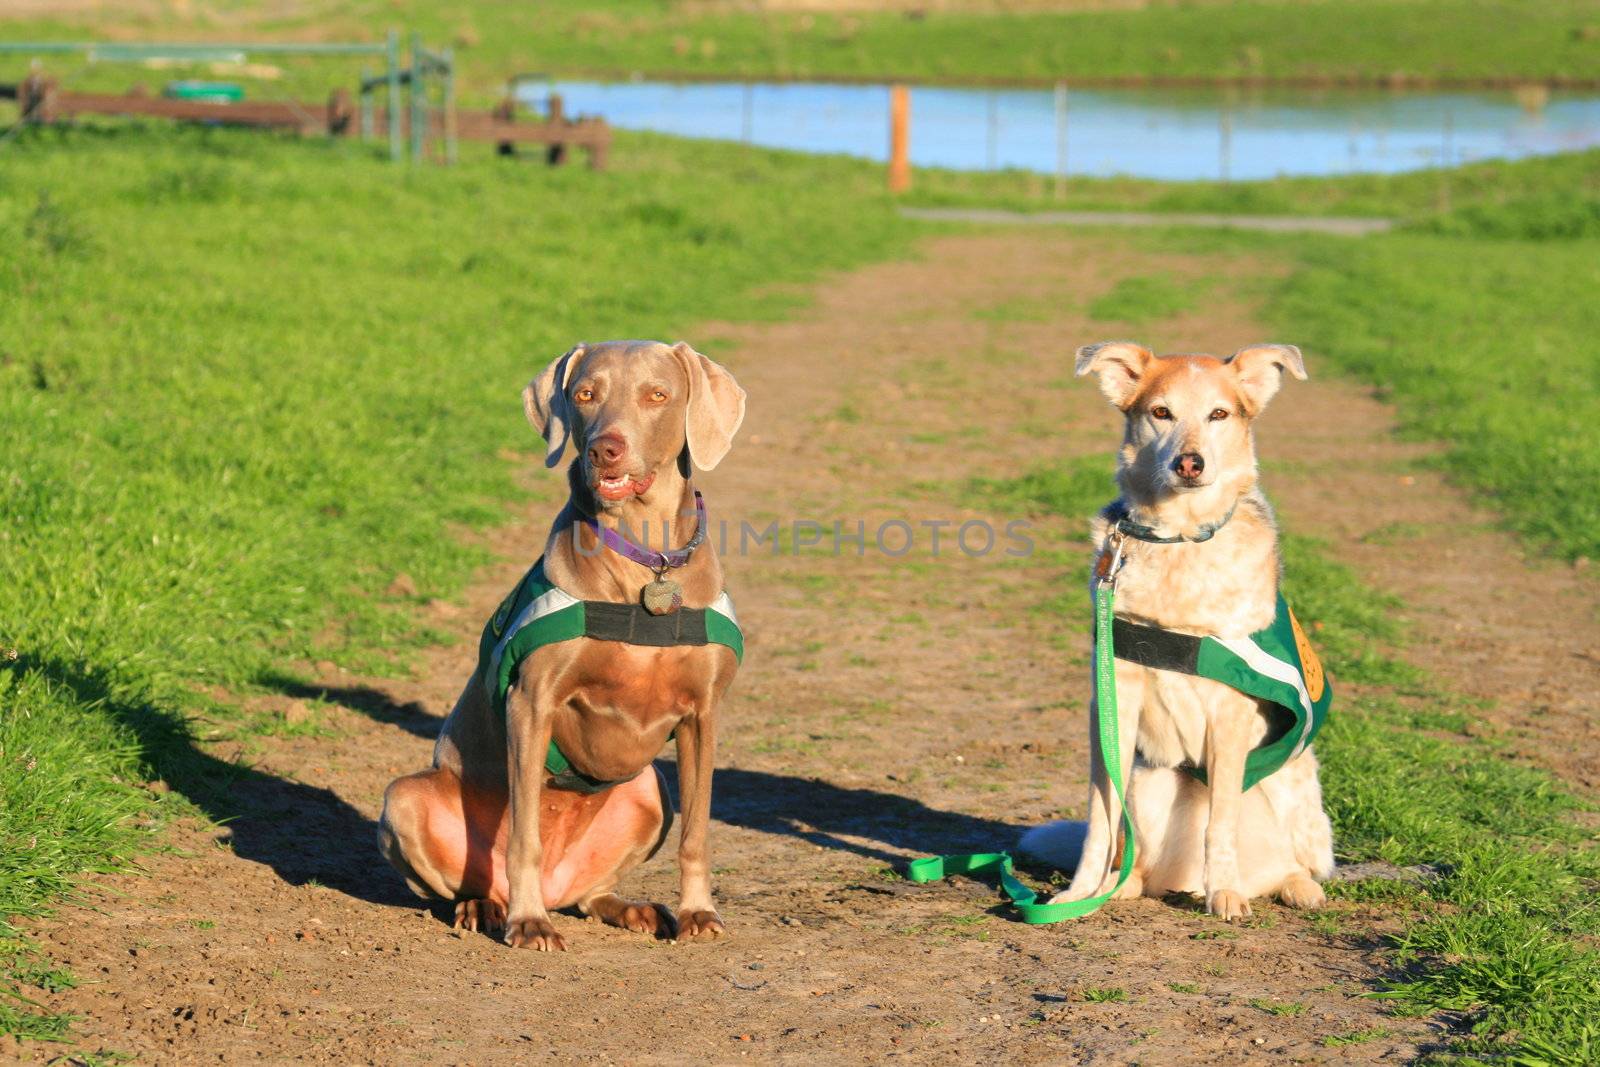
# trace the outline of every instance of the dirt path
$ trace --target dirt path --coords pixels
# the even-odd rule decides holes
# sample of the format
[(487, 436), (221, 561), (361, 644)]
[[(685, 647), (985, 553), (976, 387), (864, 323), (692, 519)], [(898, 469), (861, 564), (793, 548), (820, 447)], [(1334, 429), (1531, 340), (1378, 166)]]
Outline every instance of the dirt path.
[[(1026, 560), (930, 553), (925, 520), (1011, 519), (962, 506), (967, 478), (1019, 473), (1062, 453), (1110, 453), (1115, 421), (1091, 387), (1068, 382), (1074, 345), (1128, 329), (1085, 320), (1080, 308), (1123, 276), (1161, 268), (1245, 276), (1259, 265), (1222, 257), (1159, 258), (1100, 236), (1031, 232), (937, 239), (919, 262), (878, 266), (824, 285), (812, 310), (781, 325), (709, 324), (695, 339), (730, 364), (751, 393), (750, 420), (730, 460), (703, 484), (715, 518), (761, 525), (774, 518), (867, 524), (903, 517), (917, 528), (915, 548), (902, 558), (823, 547), (798, 556), (725, 553), (750, 652), (723, 719), (712, 839), (720, 902), (734, 939), (711, 947), (658, 944), (574, 918), (559, 919), (574, 951), (558, 957), (515, 952), (479, 935), (456, 936), (437, 910), (412, 899), (371, 848), (372, 820), (385, 782), (426, 762), (432, 734), (469, 669), (479, 624), (538, 550), (552, 505), (544, 500), (495, 538), (505, 562), (486, 573), (460, 609), (440, 608), (435, 623), (458, 636), (405, 682), (323, 672), (319, 687), (272, 696), (279, 706), (327, 695), (313, 714), (327, 736), (247, 739), (234, 797), (246, 814), (225, 831), (185, 826), (144, 877), (119, 877), (36, 933), (84, 982), (50, 1000), (80, 1015), (83, 1048), (133, 1051), (153, 1061), (252, 1059), (398, 1063), (845, 1061), (1167, 1062), (1358, 1062), (1407, 1059), (1437, 1036), (1434, 1023), (1391, 1018), (1361, 994), (1378, 974), (1372, 943), (1338, 930), (1382, 931), (1388, 917), (1346, 904), (1336, 924), (1262, 904), (1253, 923), (1232, 930), (1192, 910), (1153, 901), (1126, 902), (1081, 923), (1030, 929), (991, 914), (992, 892), (970, 881), (913, 888), (889, 870), (908, 855), (1009, 846), (1019, 826), (1082, 809), (1085, 639), (1046, 608), (1077, 590), (1079, 522), (1039, 523), (1030, 532), (1041, 551)], [(1419, 604), (1458, 598), (1430, 523), (1455, 525), (1456, 497), (1422, 476), (1401, 486), (1383, 408), (1354, 388), (1316, 381), (1286, 390), (1264, 431), (1271, 489), (1288, 518)], [(1451, 641), (1548, 643), (1551, 672), (1595, 619), (1592, 587), (1568, 597), (1563, 574), (1523, 569), (1489, 534), (1473, 568), (1497, 560), (1548, 597), (1547, 632), (1515, 633), (1509, 610), (1483, 595), (1464, 614), (1419, 618), (1447, 663)], [(1140, 333), (1166, 349), (1214, 348), (1263, 338), (1247, 304), (1225, 300)], [(1482, 669), (1471, 676), (1513, 716), (1524, 706), (1522, 676)], [(675, 864), (661, 855), (628, 888), (671, 901)], [(1369, 535), (1390, 521), (1410, 522), (1402, 563), (1390, 563)], [(1324, 1039), (1366, 1031), (1371, 1040), (1332, 1049)], [(1576, 719), (1548, 716), (1571, 742)], [(239, 755), (237, 741), (210, 750), (220, 760)]]

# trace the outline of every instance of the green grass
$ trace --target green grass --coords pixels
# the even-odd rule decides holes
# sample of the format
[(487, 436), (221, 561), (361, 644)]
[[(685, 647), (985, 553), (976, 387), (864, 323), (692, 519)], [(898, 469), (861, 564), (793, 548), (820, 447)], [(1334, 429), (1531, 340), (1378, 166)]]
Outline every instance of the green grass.
[(1353, 1046), (1376, 1040), (1380, 1040), (1391, 1036), (1391, 1031), (1385, 1028), (1376, 1027), (1335, 1035), (1329, 1035), (1322, 1040), (1322, 1046), (1332, 1048)]
[[(1600, 1055), (1600, 953), (1594, 948), (1600, 922), (1593, 891), (1600, 876), (1600, 847), (1573, 815), (1585, 806), (1541, 770), (1510, 761), (1493, 742), (1468, 735), (1473, 707), (1396, 656), (1404, 637), (1382, 594), (1364, 587), (1351, 571), (1331, 561), (1310, 538), (1285, 538), (1285, 594), (1313, 633), (1338, 690), (1333, 715), (1318, 741), (1324, 793), (1341, 861), (1379, 860), (1398, 865), (1428, 864), (1438, 873), (1427, 881), (1332, 883), (1334, 895), (1416, 913), (1388, 946), (1392, 970), (1381, 994), (1402, 1014), (1458, 1013), (1466, 1022), (1451, 1047), (1462, 1054), (1499, 1056), (1520, 1065), (1591, 1063)], [(1092, 455), (1036, 470), (1016, 479), (972, 483), (967, 492), (985, 504), (1085, 519), (1108, 500), (1107, 458)], [(1077, 627), (1087, 624), (1085, 597), (1052, 599)], [(1262, 1002), (1261, 1009), (1285, 1014), (1300, 1006)]]
[(1180, 279), (1168, 274), (1130, 276), (1120, 280), (1107, 292), (1089, 303), (1088, 310), (1091, 317), (1102, 322), (1110, 322), (1141, 326), (1170, 317), (1193, 307), (1208, 286), (1207, 279)]
[[(703, 319), (773, 315), (793, 306), (795, 282), (900, 250), (911, 233), (878, 197), (839, 198), (826, 187), (830, 163), (789, 156), (712, 153), (655, 138), (630, 141), (616, 171), (600, 174), (478, 159), (453, 170), (395, 168), (352, 147), (216, 131), (126, 127), (28, 134), (0, 148), (0, 603), (0, 645), (19, 654), (0, 661), (0, 916), (35, 916), (83, 873), (121, 867), (173, 811), (230, 815), (224, 787), (255, 772), (217, 760), (196, 743), (195, 711), (229, 732), (283, 728), (233, 711), (217, 693), (271, 691), (283, 663), (323, 659), (395, 673), (429, 634), (416, 622), (418, 601), (453, 596), (486, 553), (453, 533), (502, 521), (522, 496), (511, 459), (539, 451), (520, 409), (521, 385), (575, 340), (677, 335)], [(7, 926), (0, 928), (0, 962), (16, 995), (0, 994), (0, 1031), (58, 1038), (65, 1022), (28, 1004), (41, 973)], [(400, 573), (412, 577), (415, 597), (384, 592)], [(534, 494), (554, 494), (555, 478), (539, 478)], [(159, 777), (172, 792), (140, 788)]]
[(534, 6), (482, 0), (393, 0), (381, 5), (312, 0), (287, 7), (256, 2), (195, 6), (186, 18), (140, 4), (121, 14), (98, 7), (86, 16), (16, 22), (2, 31), (14, 38), (82, 35), (85, 30), (144, 36), (303, 38), (369, 37), (392, 25), (417, 30), (435, 44), (455, 46), (469, 87), (485, 92), (519, 70), (625, 74), (636, 71), (707, 76), (899, 78), (948, 81), (1091, 79), (1167, 77), (1384, 81), (1407, 76), (1436, 79), (1600, 77), (1600, 17), (1586, 0), (1271, 0), (1153, 4), (1134, 10), (1093, 10), (1098, 4), (1063, 2), (1059, 11), (1008, 12), (967, 8), (822, 14), (753, 11), (743, 6), (620, 0), (600, 5), (558, 0)]
[[(1306, 241), (1298, 252), (1302, 264), (1270, 307), (1268, 318), (1312, 356), (1379, 385), (1394, 404), (1409, 436), (1447, 441), (1449, 451), (1442, 461), (1451, 478), (1477, 491), (1514, 529), (1561, 558), (1600, 556), (1600, 378), (1596, 377), (1595, 337), (1600, 336), (1600, 241), (1514, 239), (1492, 236), (1408, 233), (1361, 241)], [(1512, 228), (1517, 221), (1498, 216), (1497, 227)], [(1450, 223), (1466, 227), (1482, 225), (1471, 218)]]
[(1600, 149), (1513, 161), (1486, 161), (1445, 169), (1427, 169), (1395, 174), (1359, 174), (1322, 177), (1283, 177), (1263, 180), (1166, 182), (1139, 178), (1070, 177), (1059, 200), (1051, 176), (1013, 170), (992, 173), (918, 170), (907, 202), (926, 207), (999, 207), (1022, 211), (1055, 210), (1186, 212), (1234, 214), (1393, 217), (1452, 231), (1492, 232), (1519, 216), (1517, 236), (1594, 234), (1600, 194)]

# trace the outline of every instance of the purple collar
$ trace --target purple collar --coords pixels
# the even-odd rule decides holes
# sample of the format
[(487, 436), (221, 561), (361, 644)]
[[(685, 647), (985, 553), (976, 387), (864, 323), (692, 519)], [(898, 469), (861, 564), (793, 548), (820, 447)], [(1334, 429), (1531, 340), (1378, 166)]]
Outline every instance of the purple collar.
[(652, 570), (658, 578), (670, 569), (682, 567), (689, 562), (694, 551), (704, 542), (707, 525), (706, 509), (700, 491), (694, 491), (696, 519), (696, 528), (688, 543), (683, 547), (662, 552), (634, 545), (614, 529), (602, 525), (592, 516), (579, 512), (580, 517), (608, 548), (630, 560)]

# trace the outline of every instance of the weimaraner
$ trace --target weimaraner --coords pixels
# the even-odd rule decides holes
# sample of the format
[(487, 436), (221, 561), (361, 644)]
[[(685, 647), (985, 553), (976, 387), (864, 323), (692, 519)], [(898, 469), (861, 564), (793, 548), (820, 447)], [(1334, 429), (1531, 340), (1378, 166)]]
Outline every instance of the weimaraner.
[[(716, 939), (726, 932), (713, 900), (707, 847), (717, 708), (733, 678), (743, 650), (690, 466), (709, 471), (724, 458), (743, 419), (746, 395), (728, 372), (686, 344), (620, 341), (576, 347), (550, 364), (524, 391), (525, 413), (548, 443), (546, 466), (555, 467), (570, 441), (577, 455), (567, 469), (571, 495), (547, 536), (542, 558), (485, 627), (479, 661), (434, 746), (433, 768), (396, 779), (387, 789), (379, 830), (380, 849), (418, 894), (455, 900), (458, 927), (502, 931), (508, 944), (548, 951), (566, 948), (549, 911), (571, 906), (614, 926), (680, 940)], [(681, 896), (675, 914), (659, 904), (629, 901), (616, 893), (621, 877), (660, 849), (673, 819), (665, 779), (652, 762), (671, 737), (675, 738), (683, 816), (679, 852)]]

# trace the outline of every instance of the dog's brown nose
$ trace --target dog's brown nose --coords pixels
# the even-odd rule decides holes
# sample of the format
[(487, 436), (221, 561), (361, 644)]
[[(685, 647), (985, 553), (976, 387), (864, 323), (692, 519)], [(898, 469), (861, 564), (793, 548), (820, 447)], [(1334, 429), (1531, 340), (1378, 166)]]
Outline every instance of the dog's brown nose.
[(1203, 457), (1199, 453), (1191, 452), (1186, 452), (1179, 455), (1172, 464), (1172, 470), (1185, 480), (1194, 480), (1199, 478), (1203, 472), (1205, 465)]
[(593, 440), (589, 445), (588, 452), (591, 462), (597, 465), (614, 465), (625, 459), (627, 452), (626, 442), (620, 435), (606, 434)]

